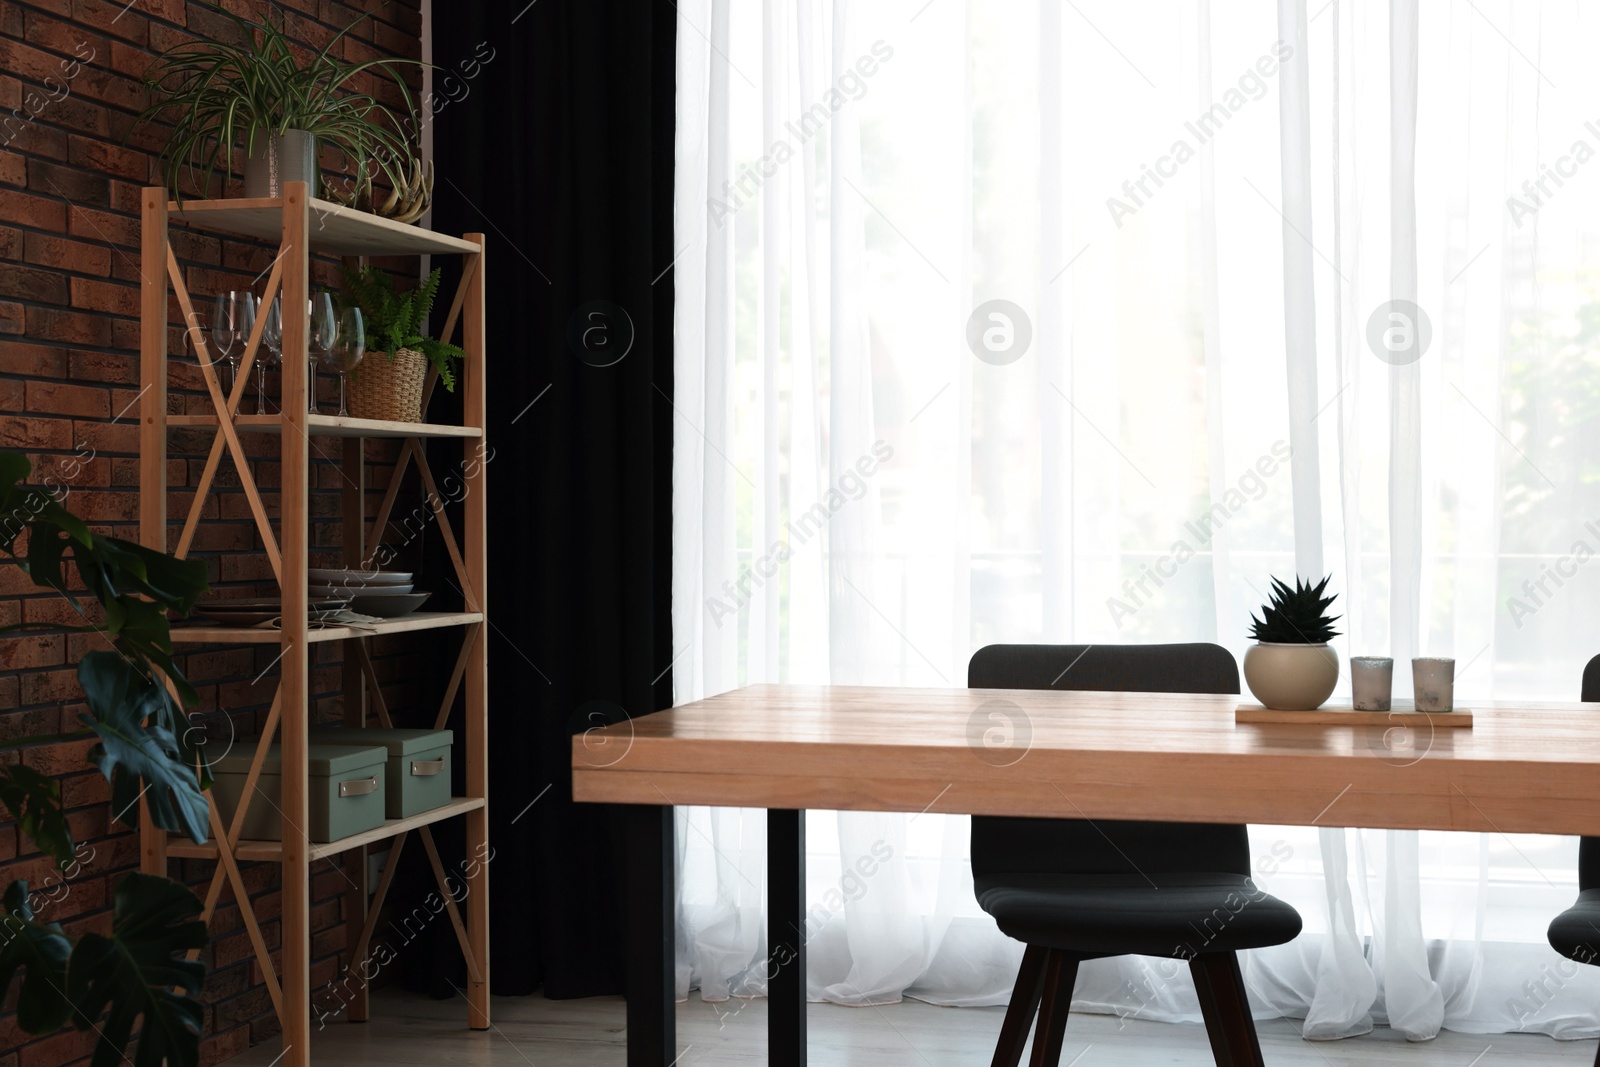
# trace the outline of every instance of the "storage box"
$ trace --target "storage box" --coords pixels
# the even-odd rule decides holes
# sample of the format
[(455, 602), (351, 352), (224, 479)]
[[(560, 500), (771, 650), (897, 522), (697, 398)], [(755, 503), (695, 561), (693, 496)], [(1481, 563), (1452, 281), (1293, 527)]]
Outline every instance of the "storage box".
[[(388, 752), (382, 747), (321, 744), (308, 746), (308, 826), (302, 828), (312, 843), (327, 843), (381, 826), (386, 819), (384, 766)], [(281, 752), (279, 744), (271, 744), (246, 815), (242, 835), (245, 840), (282, 840), (281, 791)], [(225, 827), (231, 825), (256, 750), (243, 744), (211, 766), (215, 782), (213, 794)]]
[(452, 795), (450, 752), (454, 734), (449, 730), (402, 728), (314, 728), (310, 736), (316, 743), (382, 746), (387, 750), (386, 776), (387, 817), (393, 819), (410, 817), (449, 803)]

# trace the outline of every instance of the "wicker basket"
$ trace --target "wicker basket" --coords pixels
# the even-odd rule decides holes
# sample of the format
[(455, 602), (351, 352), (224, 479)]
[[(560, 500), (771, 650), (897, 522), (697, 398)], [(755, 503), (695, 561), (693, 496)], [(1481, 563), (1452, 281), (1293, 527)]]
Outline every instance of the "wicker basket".
[(348, 409), (353, 417), (413, 423), (422, 421), (421, 405), (422, 393), (429, 362), (425, 353), (411, 349), (399, 349), (392, 358), (385, 352), (367, 352), (361, 363), (348, 374)]

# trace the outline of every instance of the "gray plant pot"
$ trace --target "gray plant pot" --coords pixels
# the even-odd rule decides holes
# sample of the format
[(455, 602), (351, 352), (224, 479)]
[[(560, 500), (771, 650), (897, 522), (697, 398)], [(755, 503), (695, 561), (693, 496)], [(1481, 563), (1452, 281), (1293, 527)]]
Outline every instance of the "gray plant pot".
[(282, 196), (284, 183), (298, 181), (308, 182), (311, 196), (319, 196), (320, 187), (315, 134), (302, 130), (288, 130), (282, 135), (258, 134), (254, 149), (246, 159), (244, 173), (244, 195), (248, 198), (269, 198)]

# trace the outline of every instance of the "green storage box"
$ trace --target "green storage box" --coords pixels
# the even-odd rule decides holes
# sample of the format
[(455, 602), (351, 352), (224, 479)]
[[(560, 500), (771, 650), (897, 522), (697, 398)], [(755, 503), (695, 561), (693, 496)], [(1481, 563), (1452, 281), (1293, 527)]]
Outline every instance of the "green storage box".
[(453, 743), (453, 731), (409, 728), (334, 728), (314, 728), (310, 735), (313, 743), (381, 746), (387, 750), (386, 776), (387, 818), (408, 818), (447, 804), (452, 796), (450, 749)]
[[(324, 844), (382, 826), (386, 818), (384, 765), (388, 757), (385, 748), (312, 743), (308, 748), (308, 826), (304, 828), (311, 843)], [(254, 840), (282, 840), (280, 745), (271, 744), (245, 818), (241, 837)], [(225, 827), (231, 826), (256, 749), (242, 744), (212, 766), (215, 783), (213, 794)]]

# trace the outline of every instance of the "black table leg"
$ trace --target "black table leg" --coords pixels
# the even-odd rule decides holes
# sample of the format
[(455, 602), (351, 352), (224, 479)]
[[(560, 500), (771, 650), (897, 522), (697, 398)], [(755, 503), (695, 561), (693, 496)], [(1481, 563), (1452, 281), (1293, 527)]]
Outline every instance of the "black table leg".
[(674, 810), (671, 806), (631, 806), (627, 807), (626, 936), (627, 1067), (668, 1067), (677, 1060), (675, 1017), (675, 923), (674, 885), (675, 871)]
[(774, 1067), (803, 1067), (806, 1062), (806, 1013), (805, 812), (801, 810), (768, 810), (767, 815), (767, 837), (769, 981), (768, 1063)]

